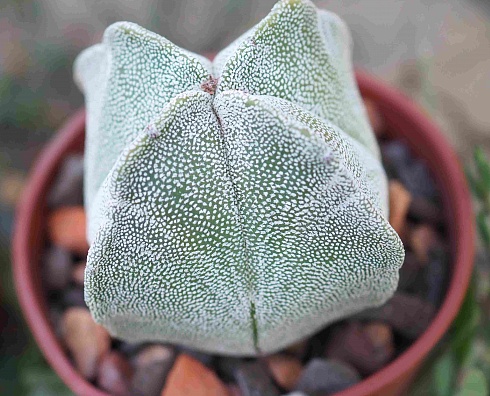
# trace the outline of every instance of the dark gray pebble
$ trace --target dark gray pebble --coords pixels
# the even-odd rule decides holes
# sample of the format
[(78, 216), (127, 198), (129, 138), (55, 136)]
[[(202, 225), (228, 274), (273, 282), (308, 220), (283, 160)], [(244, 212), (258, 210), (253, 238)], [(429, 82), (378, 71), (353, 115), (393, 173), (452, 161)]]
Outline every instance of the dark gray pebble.
[(427, 291), (426, 296), (427, 300), (435, 306), (439, 306), (444, 296), (447, 284), (448, 266), (449, 264), (448, 255), (442, 247), (436, 247), (429, 252), (429, 262), (425, 269), (426, 289)]
[(134, 356), (137, 352), (145, 346), (145, 344), (141, 343), (130, 343), (125, 341), (119, 340), (118, 339), (115, 343), (115, 348), (125, 355), (129, 357), (130, 357)]
[(396, 169), (406, 166), (411, 162), (412, 158), (411, 154), (407, 146), (401, 142), (395, 140), (382, 144), (380, 147), (383, 160)]
[(380, 307), (363, 311), (355, 316), (356, 319), (365, 320), (378, 320), (390, 324), (394, 330), (405, 337), (411, 340), (415, 339), (423, 333), (430, 323), (435, 313), (435, 309), (434, 305), (420, 297), (401, 292), (397, 292), (387, 303)]
[(421, 196), (413, 196), (410, 204), (409, 209), (408, 215), (414, 220), (421, 222), (428, 223), (436, 226), (440, 225), (443, 221), (443, 214), (441, 205), (434, 202)]
[(52, 246), (48, 248), (43, 257), (43, 280), (48, 291), (52, 291), (61, 290), (67, 287), (71, 280), (72, 264), (73, 264), (70, 252), (62, 248), (56, 246)]
[(63, 294), (62, 298), (63, 304), (65, 307), (86, 307), (86, 305), (84, 299), (84, 292), (82, 288), (76, 287), (71, 287), (64, 291)]
[(341, 391), (359, 382), (361, 378), (358, 372), (352, 367), (342, 362), (332, 359), (323, 359), (315, 358), (309, 362), (303, 371), (297, 383), (296, 390), (304, 392), (311, 396), (321, 396)]
[(425, 164), (418, 160), (413, 162), (410, 166), (398, 169), (399, 179), (407, 189), (411, 192), (413, 196), (422, 196), (432, 200), (438, 195), (432, 178)]
[(389, 178), (391, 179), (395, 178), (396, 180), (399, 176), (399, 169), (403, 168), (408, 167), (411, 159), (409, 151), (407, 147), (399, 142), (395, 141), (391, 141), (380, 146), (383, 166)]
[(156, 396), (160, 395), (165, 383), (166, 378), (174, 362), (176, 354), (174, 348), (158, 344), (147, 346), (140, 350), (133, 360), (133, 364), (135, 370), (131, 386), (132, 390), (131, 394), (137, 396)]
[(386, 171), (389, 177), (399, 179), (407, 190), (414, 196), (421, 196), (430, 199), (434, 199), (437, 195), (437, 193), (434, 182), (425, 164), (420, 159), (413, 157), (410, 151), (406, 145), (399, 141), (393, 141), (380, 145), (383, 163)]
[(400, 269), (399, 274), (399, 281), (398, 290), (412, 294), (423, 295), (426, 290), (426, 286), (424, 278), (424, 271), (421, 264), (420, 264), (412, 251), (406, 251), (404, 263)]
[(238, 385), (243, 396), (279, 396), (280, 392), (273, 382), (266, 365), (258, 361), (253, 362), (243, 362), (235, 369), (235, 377)]
[(226, 356), (219, 356), (216, 362), (216, 370), (220, 377), (224, 379), (227, 382), (233, 382), (235, 379), (235, 373), (237, 368), (242, 364), (246, 362), (246, 359)]

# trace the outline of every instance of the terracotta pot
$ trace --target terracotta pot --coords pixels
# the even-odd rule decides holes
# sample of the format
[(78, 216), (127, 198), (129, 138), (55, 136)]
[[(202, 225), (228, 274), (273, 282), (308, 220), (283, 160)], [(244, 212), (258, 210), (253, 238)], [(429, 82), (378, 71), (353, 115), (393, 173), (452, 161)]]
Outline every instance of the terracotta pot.
[[(375, 101), (385, 119), (392, 136), (404, 141), (417, 156), (425, 160), (441, 192), (452, 254), (452, 274), (446, 296), (435, 318), (420, 338), (390, 364), (352, 388), (342, 392), (336, 396), (387, 395), (398, 395), (406, 390), (424, 359), (448, 329), (459, 309), (468, 286), (473, 266), (474, 244), (473, 216), (469, 192), (456, 155), (436, 126), (404, 96), (364, 73), (358, 71), (357, 78), (363, 95)], [(89, 383), (75, 370), (48, 320), (48, 312), (40, 281), (40, 254), (44, 237), (45, 197), (56, 171), (67, 154), (83, 150), (85, 120), (84, 111), (79, 111), (64, 126), (42, 154), (33, 169), (18, 210), (13, 242), (13, 255), (15, 282), (19, 299), (28, 323), (36, 340), (48, 361), (66, 384), (77, 394), (90, 395), (108, 395)]]

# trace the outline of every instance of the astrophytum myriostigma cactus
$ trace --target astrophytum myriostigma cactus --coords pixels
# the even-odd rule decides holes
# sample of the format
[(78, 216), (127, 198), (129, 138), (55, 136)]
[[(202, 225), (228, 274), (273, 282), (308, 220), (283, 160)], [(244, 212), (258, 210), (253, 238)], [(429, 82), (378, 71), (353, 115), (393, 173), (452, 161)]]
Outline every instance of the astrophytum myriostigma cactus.
[(307, 0), (281, 0), (266, 18), (218, 55), (213, 62), (181, 49), (156, 34), (126, 21), (109, 26), (101, 43), (84, 51), (75, 62), (75, 77), (86, 97), (87, 111), (85, 193), (90, 247), (86, 272), (85, 299), (96, 321), (108, 328), (115, 336), (132, 341), (160, 341), (176, 343), (215, 353), (246, 355), (273, 352), (309, 335), (333, 321), (387, 300), (395, 290), (404, 253), (401, 241), (387, 221), (387, 180), (380, 162), (378, 148), (366, 117), (352, 71), (349, 32), (338, 16), (317, 9)]

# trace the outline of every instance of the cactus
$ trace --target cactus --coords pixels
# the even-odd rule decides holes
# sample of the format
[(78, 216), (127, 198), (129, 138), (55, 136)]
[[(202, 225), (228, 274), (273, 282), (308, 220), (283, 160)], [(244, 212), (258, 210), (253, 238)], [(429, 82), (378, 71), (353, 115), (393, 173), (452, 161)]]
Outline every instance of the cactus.
[(333, 321), (384, 302), (395, 292), (404, 252), (401, 241), (387, 221), (387, 181), (352, 72), (349, 31), (339, 17), (318, 9), (307, 0), (285, 0), (278, 2), (267, 17), (215, 57), (214, 62), (181, 49), (157, 35), (129, 22), (116, 23), (106, 30), (102, 43), (85, 50), (75, 62), (75, 78), (85, 94), (87, 107), (85, 194), (90, 248), (86, 270), (85, 299), (95, 319), (116, 336), (131, 341), (160, 341), (181, 344), (208, 352), (248, 356), (276, 351), (309, 335)]

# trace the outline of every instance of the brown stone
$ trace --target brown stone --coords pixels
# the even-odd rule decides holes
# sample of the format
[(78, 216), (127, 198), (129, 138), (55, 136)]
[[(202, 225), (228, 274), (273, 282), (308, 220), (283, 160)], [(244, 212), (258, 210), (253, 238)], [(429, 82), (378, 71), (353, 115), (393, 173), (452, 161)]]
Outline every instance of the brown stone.
[(278, 385), (279, 385), (286, 390), (292, 390), (295, 386), (301, 374), (302, 370), (302, 365), (299, 359), (283, 354), (277, 354), (268, 357), (266, 359), (269, 369)]
[(429, 262), (429, 253), (432, 248), (436, 247), (439, 243), (439, 239), (437, 233), (431, 226), (424, 224), (413, 227), (414, 228), (410, 230), (409, 244), (419, 262), (424, 265)]
[(186, 354), (181, 354), (177, 359), (172, 369), (169, 374), (164, 388), (160, 396), (186, 396), (190, 395), (197, 396), (229, 396), (228, 388), (219, 380), (215, 373), (197, 360)]
[(436, 205), (435, 203), (421, 196), (413, 196), (410, 204), (409, 211), (409, 216), (420, 222), (430, 223), (431, 224), (437, 226), (443, 222), (443, 214), (441, 206)]
[(48, 234), (50, 239), (54, 244), (67, 249), (82, 256), (86, 256), (89, 246), (86, 237), (86, 219), (84, 210), (82, 206), (72, 206), (70, 207), (63, 207), (52, 212), (48, 218)]
[(390, 210), (389, 221), (394, 230), (399, 234), (402, 234), (405, 228), (406, 220), (407, 215), (410, 204), (412, 197), (408, 190), (399, 182), (395, 180), (389, 181), (389, 204)]
[(373, 323), (366, 326), (356, 321), (351, 321), (344, 325), (337, 328), (330, 338), (327, 344), (325, 354), (328, 358), (341, 360), (355, 367), (361, 373), (365, 375), (371, 374), (378, 370), (388, 363), (394, 352), (393, 335), (389, 326), (382, 323)]
[(130, 396), (130, 381), (133, 374), (133, 370), (131, 366), (124, 356), (120, 352), (112, 351), (102, 357), (98, 370), (97, 383), (100, 388), (108, 392), (112, 395), (119, 396)]
[(391, 360), (395, 352), (395, 348), (393, 332), (390, 326), (382, 322), (375, 321), (366, 324), (362, 327), (364, 332), (370, 341), (373, 348), (373, 354), (376, 361), (384, 362), (385, 363)]
[(65, 345), (71, 354), (76, 367), (84, 377), (90, 380), (95, 378), (97, 371), (97, 367), (102, 356), (106, 354), (110, 349), (111, 339), (107, 331), (102, 327), (95, 323), (88, 309), (80, 307), (73, 307), (65, 310), (62, 320), (62, 333)]

